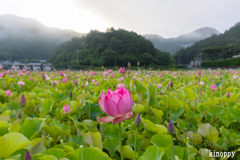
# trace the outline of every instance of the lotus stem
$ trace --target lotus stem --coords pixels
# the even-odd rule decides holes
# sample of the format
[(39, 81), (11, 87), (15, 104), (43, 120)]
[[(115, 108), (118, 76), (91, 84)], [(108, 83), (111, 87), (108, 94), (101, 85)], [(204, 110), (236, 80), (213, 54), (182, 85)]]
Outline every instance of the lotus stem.
[(172, 138), (172, 160), (174, 160), (174, 147), (173, 136), (171, 136)]
[(69, 138), (71, 135), (71, 129), (70, 116), (70, 111), (69, 113), (69, 131), (70, 133)]
[(121, 123), (119, 123), (119, 136), (120, 150), (120, 154), (121, 160), (123, 160), (122, 147), (122, 141), (121, 128)]
[(135, 136), (134, 150), (134, 160), (137, 160), (136, 156), (136, 152), (137, 148), (136, 150), (137, 142), (137, 137), (138, 127), (136, 127)]

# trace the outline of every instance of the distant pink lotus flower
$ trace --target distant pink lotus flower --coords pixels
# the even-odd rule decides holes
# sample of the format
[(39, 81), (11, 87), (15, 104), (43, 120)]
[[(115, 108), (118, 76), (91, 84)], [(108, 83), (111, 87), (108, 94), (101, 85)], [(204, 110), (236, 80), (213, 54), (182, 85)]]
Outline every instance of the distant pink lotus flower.
[(122, 88), (118, 88), (114, 91), (113, 91), (110, 89), (108, 89), (108, 91), (107, 96), (103, 91), (100, 98), (98, 102), (102, 110), (110, 116), (99, 118), (98, 120), (105, 123), (107, 123), (113, 121), (113, 124), (120, 123), (124, 121), (125, 119), (129, 120), (130, 119), (134, 116), (132, 111), (131, 110), (133, 106), (133, 102), (131, 94), (129, 90), (124, 87)]
[(58, 74), (58, 71), (56, 71), (55, 74)]
[(96, 81), (97, 80), (92, 80), (92, 83), (95, 83)]
[(108, 72), (103, 72), (103, 76), (107, 76), (108, 74)]
[(89, 74), (85, 74), (87, 78), (89, 75)]
[(98, 80), (96, 83), (95, 81), (95, 85), (98, 86), (99, 84)]
[(63, 112), (61, 113), (65, 114), (69, 114), (72, 110), (73, 109), (70, 109), (69, 105), (65, 105), (64, 107), (63, 105)]
[(23, 74), (25, 72), (27, 71), (24, 69), (22, 69)]
[(80, 76), (76, 75), (76, 79), (77, 78)]
[(114, 78), (114, 73), (111, 73), (110, 76), (112, 78)]
[(11, 75), (12, 79), (14, 76), (15, 75)]
[(75, 80), (72, 82), (76, 85), (79, 83), (77, 82), (79, 81)]
[(66, 83), (68, 82), (68, 79), (67, 78), (63, 78), (63, 82)]
[(213, 90), (217, 90), (217, 88), (215, 84), (211, 84), (210, 88), (213, 92)]
[(7, 96), (11, 96), (11, 92), (12, 91), (8, 90), (6, 91), (5, 92), (6, 97)]
[(111, 70), (106, 71), (109, 73), (110, 73), (113, 71)]
[(126, 86), (122, 83), (120, 83), (119, 85), (118, 83), (118, 88), (122, 88)]
[(33, 79), (33, 77), (30, 77), (29, 80), (32, 81)]
[(159, 83), (158, 88), (161, 88), (163, 86), (160, 84)]
[(25, 82), (20, 81), (19, 80), (18, 85), (22, 86), (25, 85)]
[(124, 79), (124, 77), (122, 77), (117, 80), (119, 81), (123, 81)]
[(122, 67), (119, 69), (119, 73), (124, 74), (126, 73), (126, 69)]
[(65, 76), (61, 70), (60, 75), (61, 76)]

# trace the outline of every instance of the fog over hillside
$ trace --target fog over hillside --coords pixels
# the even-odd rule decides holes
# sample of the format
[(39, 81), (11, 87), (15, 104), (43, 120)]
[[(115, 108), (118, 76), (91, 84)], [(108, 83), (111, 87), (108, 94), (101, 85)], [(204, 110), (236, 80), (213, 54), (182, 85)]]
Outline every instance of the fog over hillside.
[(39, 59), (46, 59), (50, 58), (54, 49), (60, 44), (71, 39), (73, 37), (79, 37), (83, 34), (70, 30), (65, 30), (54, 28), (52, 28), (45, 26), (36, 20), (28, 18), (24, 18), (13, 15), (2, 15), (0, 18), (0, 52), (9, 53), (4, 55), (0, 54), (0, 59), (21, 59), (23, 54), (25, 59), (27, 55), (28, 60), (36, 58)]
[(162, 51), (166, 51), (171, 53), (172, 54), (178, 51), (181, 47), (185, 48), (190, 46), (194, 44), (194, 43), (198, 41), (209, 37), (213, 35), (214, 34), (219, 34), (219, 33), (216, 29), (209, 27), (205, 27), (198, 29), (188, 34), (181, 35), (175, 38), (164, 38), (158, 35), (152, 34), (148, 34), (142, 35), (147, 39), (148, 39), (153, 43), (155, 47)]

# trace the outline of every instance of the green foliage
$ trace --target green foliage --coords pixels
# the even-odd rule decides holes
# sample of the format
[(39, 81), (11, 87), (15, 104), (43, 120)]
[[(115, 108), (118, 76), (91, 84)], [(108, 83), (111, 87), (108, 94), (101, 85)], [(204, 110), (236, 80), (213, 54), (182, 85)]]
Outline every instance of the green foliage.
[[(202, 52), (201, 58), (205, 60), (214, 60), (221, 59), (230, 58), (234, 55), (238, 55), (240, 52), (240, 25), (238, 24), (237, 24), (222, 34), (217, 35), (215, 34), (210, 37), (203, 40), (201, 40), (197, 42), (193, 45), (185, 49), (181, 48), (178, 52), (176, 52), (173, 56), (174, 59), (182, 64), (189, 64), (190, 61), (197, 57), (200, 57), (199, 53)], [(215, 63), (211, 65), (213, 66), (203, 64), (208, 67), (223, 66), (228, 66), (227, 62), (225, 63), (226, 62), (221, 63), (221, 60), (217, 61), (221, 64)], [(211, 63), (213, 62), (208, 62)]]
[[(137, 62), (139, 61), (141, 65), (167, 65), (171, 64), (171, 55), (167, 52), (162, 52), (158, 50), (153, 46), (151, 42), (147, 40), (143, 37), (133, 32), (129, 32), (122, 29), (115, 30), (115, 29), (109, 30), (108, 29), (106, 33), (100, 32), (96, 30), (95, 31), (91, 30), (86, 36), (78, 38), (72, 38), (71, 41), (68, 41), (62, 44), (57, 48), (55, 50), (51, 60), (56, 68), (64, 68), (68, 67), (78, 69), (82, 68), (82, 66), (116, 66), (126, 66), (128, 62), (131, 62), (132, 66), (137, 66)], [(78, 58), (78, 65), (77, 62), (77, 56)], [(78, 53), (76, 52), (78, 49)]]
[(222, 67), (235, 66), (239, 66), (240, 64), (240, 58), (229, 58), (227, 59), (218, 60), (212, 61), (206, 61), (202, 62), (201, 66), (202, 65), (204, 67)]

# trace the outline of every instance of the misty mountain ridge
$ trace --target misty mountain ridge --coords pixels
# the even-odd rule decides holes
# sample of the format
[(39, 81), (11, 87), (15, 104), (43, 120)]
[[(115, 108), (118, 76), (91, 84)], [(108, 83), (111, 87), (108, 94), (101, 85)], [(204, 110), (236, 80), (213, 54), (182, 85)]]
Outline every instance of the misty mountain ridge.
[(219, 33), (216, 29), (209, 27), (205, 27), (198, 29), (188, 34), (181, 35), (175, 38), (164, 38), (161, 36), (154, 34), (147, 34), (143, 35), (146, 39), (150, 40), (156, 48), (162, 51), (170, 52), (172, 54), (176, 52), (182, 48), (186, 48), (191, 46), (192, 45), (196, 42), (203, 39), (207, 38), (213, 35), (213, 34), (217, 34), (217, 36), (220, 32)]
[(47, 59), (51, 57), (54, 49), (60, 44), (69, 40), (73, 37), (81, 37), (83, 34), (76, 32), (72, 30), (68, 30), (48, 27), (42, 24), (38, 21), (34, 19), (29, 18), (25, 18), (19, 17), (15, 15), (1, 15), (0, 18), (0, 59), (9, 59), (16, 60), (29, 59), (27, 60), (34, 59)]

